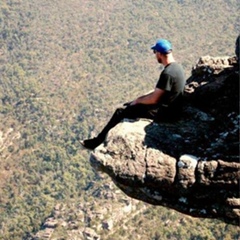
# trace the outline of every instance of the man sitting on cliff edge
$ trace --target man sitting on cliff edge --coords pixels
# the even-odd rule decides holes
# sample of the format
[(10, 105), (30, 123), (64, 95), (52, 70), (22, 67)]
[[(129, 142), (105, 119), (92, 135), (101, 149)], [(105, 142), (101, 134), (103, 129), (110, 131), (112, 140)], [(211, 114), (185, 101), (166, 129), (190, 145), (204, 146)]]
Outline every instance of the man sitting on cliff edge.
[(159, 39), (154, 46), (150, 47), (153, 51), (158, 62), (164, 66), (164, 68), (160, 75), (159, 79), (154, 90), (149, 93), (139, 97), (132, 101), (124, 104), (124, 107), (116, 109), (111, 119), (99, 134), (98, 136), (94, 138), (81, 141), (82, 146), (88, 149), (93, 150), (98, 146), (104, 141), (107, 134), (110, 130), (125, 118), (131, 119), (144, 118), (151, 119), (158, 122), (165, 121), (173, 121), (177, 119), (180, 115), (182, 106), (182, 99), (185, 83), (185, 77), (183, 69), (181, 65), (176, 62), (173, 56), (172, 51), (172, 45), (168, 40), (164, 39)]

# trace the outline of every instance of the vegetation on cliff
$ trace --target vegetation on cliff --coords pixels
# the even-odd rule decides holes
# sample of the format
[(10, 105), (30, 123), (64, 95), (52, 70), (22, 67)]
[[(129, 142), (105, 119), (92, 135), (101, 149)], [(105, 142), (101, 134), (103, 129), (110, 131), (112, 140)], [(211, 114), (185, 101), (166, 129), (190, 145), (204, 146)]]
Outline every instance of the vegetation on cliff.
[[(59, 203), (91, 201), (89, 192), (91, 183), (97, 179), (88, 162), (89, 154), (79, 148), (78, 138), (87, 137), (103, 126), (117, 104), (130, 99), (143, 92), (150, 90), (154, 85), (159, 73), (158, 66), (149, 49), (158, 36), (168, 38), (173, 42), (176, 57), (189, 73), (193, 64), (199, 56), (208, 54), (215, 55), (233, 55), (235, 38), (239, 30), (237, 0), (204, 2), (200, 1), (150, 1), (124, 1), (118, 2), (111, 0), (93, 1), (73, 0), (66, 1), (28, 0), (2, 0), (0, 6), (0, 150), (0, 239), (23, 239), (40, 229), (43, 222), (52, 212), (55, 205)], [(226, 234), (220, 237), (236, 236), (236, 230), (230, 230), (225, 226)], [(147, 238), (152, 239), (152, 231), (144, 233)], [(151, 212), (146, 213), (146, 218), (150, 218)], [(121, 234), (122, 228), (115, 232)], [(136, 224), (141, 220), (134, 219)]]

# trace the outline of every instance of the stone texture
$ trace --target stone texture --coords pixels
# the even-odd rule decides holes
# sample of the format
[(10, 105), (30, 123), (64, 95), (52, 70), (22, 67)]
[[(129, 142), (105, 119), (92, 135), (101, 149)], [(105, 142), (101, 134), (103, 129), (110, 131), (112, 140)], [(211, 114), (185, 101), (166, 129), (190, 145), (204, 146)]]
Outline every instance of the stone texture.
[(238, 94), (239, 74), (235, 58), (214, 58), (209, 57), (200, 59), (187, 82), (185, 94), (185, 106), (183, 115), (181, 120), (175, 123), (156, 123), (143, 119), (133, 122), (124, 121), (111, 130), (105, 142), (92, 153), (90, 159), (93, 167), (108, 174), (119, 188), (129, 196), (151, 204), (160, 205), (175, 209), (186, 214), (197, 217), (217, 218), (232, 224), (238, 224), (240, 215), (239, 192), (240, 167), (238, 149), (239, 143), (238, 108), (239, 92)]

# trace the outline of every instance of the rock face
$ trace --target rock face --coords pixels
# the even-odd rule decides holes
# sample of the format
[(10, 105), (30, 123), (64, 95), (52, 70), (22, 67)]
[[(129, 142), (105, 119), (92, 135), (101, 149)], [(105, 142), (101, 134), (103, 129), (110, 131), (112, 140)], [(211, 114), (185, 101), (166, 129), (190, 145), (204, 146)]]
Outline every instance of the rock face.
[(232, 224), (239, 224), (240, 210), (239, 187), (240, 169), (239, 156), (239, 129), (238, 124), (239, 118), (238, 114), (239, 88), (239, 71), (236, 58), (212, 58), (208, 56), (200, 59), (197, 65), (193, 68), (192, 75), (187, 82), (185, 96), (186, 103), (182, 119), (174, 123), (156, 123), (143, 119), (133, 122), (124, 121), (111, 130), (105, 142), (92, 153), (90, 159), (93, 167), (108, 174), (119, 188), (129, 196), (151, 204), (165, 206), (195, 217), (216, 218)]

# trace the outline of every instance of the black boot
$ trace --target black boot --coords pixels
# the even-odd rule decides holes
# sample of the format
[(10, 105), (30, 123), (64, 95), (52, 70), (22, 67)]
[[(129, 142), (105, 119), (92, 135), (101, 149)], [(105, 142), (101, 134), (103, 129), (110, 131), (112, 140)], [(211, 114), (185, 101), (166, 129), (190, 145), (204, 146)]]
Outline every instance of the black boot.
[(126, 109), (124, 108), (117, 108), (115, 112), (112, 117), (108, 123), (101, 132), (96, 138), (89, 139), (81, 141), (79, 142), (83, 145), (82, 146), (88, 149), (92, 150), (99, 146), (104, 140), (106, 136), (110, 129), (111, 129), (115, 126), (125, 117), (125, 113)]
[(80, 142), (82, 146), (90, 150), (93, 150), (101, 144), (104, 140), (103, 138), (97, 137), (98, 138), (94, 138), (81, 141)]

